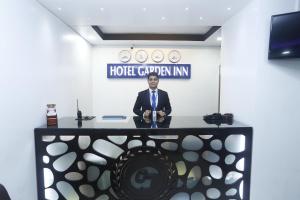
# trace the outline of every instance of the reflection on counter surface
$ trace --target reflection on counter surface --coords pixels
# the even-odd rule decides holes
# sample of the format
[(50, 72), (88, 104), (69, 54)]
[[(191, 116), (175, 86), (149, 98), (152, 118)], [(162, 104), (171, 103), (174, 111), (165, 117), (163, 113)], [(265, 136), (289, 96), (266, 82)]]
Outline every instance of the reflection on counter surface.
[[(109, 128), (114, 129), (118, 128), (127, 129), (146, 128), (150, 128), (149, 125), (152, 122), (137, 116), (130, 116), (123, 118), (110, 118), (103, 120), (102, 115), (91, 120), (82, 121), (79, 127), (78, 121), (71, 117), (62, 118), (58, 120), (58, 126), (48, 127), (49, 128), (79, 128), (77, 127), (84, 128), (96, 128), (94, 129), (103, 128)], [(218, 125), (214, 124), (209, 124), (204, 121), (202, 116), (167, 116), (166, 118), (158, 119), (157, 122), (157, 128), (176, 128), (174, 129), (183, 128), (205, 128), (205, 127), (209, 128), (242, 127), (247, 127), (247, 125), (234, 121), (232, 125), (226, 124), (222, 124)], [(47, 128), (46, 125), (39, 128)]]
[(235, 122), (231, 125), (215, 125), (205, 123), (201, 117), (173, 117), (159, 118), (153, 128), (153, 122), (139, 117), (130, 117), (107, 120), (95, 119), (82, 122), (82, 126), (78, 128), (76, 118), (63, 118), (58, 121), (58, 126), (49, 128), (46, 126), (35, 129), (36, 164), (38, 188), (38, 200), (54, 199), (81, 200), (87, 199), (96, 200), (183, 200), (224, 199), (249, 200), (252, 144), (252, 128)]
[(169, 128), (172, 118), (171, 116), (167, 116), (158, 118), (156, 119), (158, 120), (154, 121), (148, 118), (138, 117), (140, 116), (134, 116), (133, 119), (135, 123), (137, 129), (138, 128)]

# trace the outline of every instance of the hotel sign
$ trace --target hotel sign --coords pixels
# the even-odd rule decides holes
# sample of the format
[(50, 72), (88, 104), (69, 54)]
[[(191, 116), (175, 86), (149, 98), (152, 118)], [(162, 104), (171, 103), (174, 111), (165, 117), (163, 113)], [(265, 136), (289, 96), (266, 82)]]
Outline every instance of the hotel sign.
[(160, 78), (171, 79), (190, 79), (191, 75), (191, 64), (127, 64), (121, 63), (123, 64), (107, 64), (107, 78), (117, 79), (120, 78), (143, 78), (147, 76), (150, 72), (157, 72)]

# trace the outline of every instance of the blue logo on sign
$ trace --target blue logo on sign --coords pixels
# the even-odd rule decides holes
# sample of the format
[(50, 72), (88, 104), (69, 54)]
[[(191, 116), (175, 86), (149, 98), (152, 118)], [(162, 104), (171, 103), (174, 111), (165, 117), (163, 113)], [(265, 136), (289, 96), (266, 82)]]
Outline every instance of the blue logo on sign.
[(160, 78), (173, 79), (190, 79), (191, 75), (191, 65), (189, 64), (107, 64), (107, 78), (143, 78), (147, 76), (150, 72), (157, 72)]

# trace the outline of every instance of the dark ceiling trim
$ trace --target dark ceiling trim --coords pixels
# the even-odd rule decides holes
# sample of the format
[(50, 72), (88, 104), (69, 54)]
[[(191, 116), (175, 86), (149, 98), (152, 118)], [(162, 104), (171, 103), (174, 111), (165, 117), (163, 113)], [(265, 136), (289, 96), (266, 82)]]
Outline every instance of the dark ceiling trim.
[(104, 41), (105, 39), (105, 35), (98, 26), (92, 26), (92, 27), (98, 34)]
[(202, 41), (205, 41), (207, 39), (213, 34), (221, 27), (219, 26), (213, 26), (209, 29), (211, 30), (209, 30), (203, 35), (204, 39), (203, 37), (204, 40)]
[(103, 33), (99, 26), (92, 26), (92, 27), (98, 34), (103, 40), (160, 40), (181, 41), (204, 41), (208, 38), (220, 28), (222, 26), (213, 26), (204, 34), (126, 34), (128, 33), (121, 34), (117, 34)]

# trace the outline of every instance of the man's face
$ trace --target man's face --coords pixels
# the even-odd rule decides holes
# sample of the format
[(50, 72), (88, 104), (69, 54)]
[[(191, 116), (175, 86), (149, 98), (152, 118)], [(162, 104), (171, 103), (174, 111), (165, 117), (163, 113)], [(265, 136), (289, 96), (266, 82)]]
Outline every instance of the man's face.
[(149, 87), (152, 89), (156, 89), (158, 85), (159, 81), (158, 77), (154, 76), (150, 76), (148, 80)]

